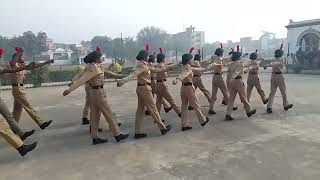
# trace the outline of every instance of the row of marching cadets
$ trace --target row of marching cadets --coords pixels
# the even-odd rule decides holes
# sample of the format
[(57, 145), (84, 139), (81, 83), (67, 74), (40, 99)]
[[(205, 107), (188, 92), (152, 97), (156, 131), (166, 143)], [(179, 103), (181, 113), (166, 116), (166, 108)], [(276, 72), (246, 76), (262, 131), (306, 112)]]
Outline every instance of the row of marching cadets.
[[(288, 103), (286, 91), (286, 86), (283, 71), (287, 62), (283, 57), (283, 45), (275, 51), (275, 59), (272, 63), (268, 64), (265, 68), (271, 67), (273, 71), (271, 77), (271, 91), (267, 99), (263, 90), (262, 90), (258, 73), (259, 68), (258, 53), (254, 52), (250, 54), (250, 63), (243, 63), (241, 59), (243, 56), (238, 45), (236, 51), (232, 50), (227, 57), (223, 57), (224, 51), (222, 46), (216, 49), (215, 54), (211, 59), (201, 62), (201, 57), (200, 52), (193, 57), (193, 47), (189, 52), (182, 55), (182, 62), (177, 64), (165, 64), (166, 58), (161, 47), (159, 53), (152, 56), (149, 55), (149, 47), (147, 44), (146, 49), (140, 50), (137, 56), (138, 64), (136, 70), (131, 74), (126, 76), (108, 71), (101, 64), (103, 60), (100, 48), (88, 54), (84, 60), (87, 65), (81, 73), (76, 76), (68, 89), (63, 92), (64, 97), (81, 86), (85, 84), (86, 94), (86, 106), (84, 107), (82, 124), (90, 124), (90, 131), (93, 145), (107, 142), (109, 140), (98, 137), (99, 125), (99, 121), (102, 113), (105, 118), (114, 137), (117, 142), (127, 139), (129, 135), (120, 131), (120, 123), (108, 104), (106, 93), (104, 86), (104, 75), (118, 79), (117, 86), (122, 86), (127, 82), (135, 78), (137, 79), (137, 86), (136, 91), (138, 99), (138, 105), (136, 114), (134, 139), (144, 138), (148, 136), (143, 130), (142, 126), (145, 113), (147, 109), (163, 136), (171, 130), (171, 125), (165, 124), (160, 115), (161, 106), (164, 105), (165, 112), (169, 112), (172, 108), (181, 119), (181, 130), (186, 131), (192, 129), (188, 122), (187, 113), (188, 109), (193, 109), (201, 126), (205, 126), (210, 119), (204, 115), (200, 108), (199, 102), (195, 92), (195, 88), (200, 89), (204, 94), (210, 104), (209, 108), (208, 115), (215, 115), (214, 106), (217, 96), (218, 89), (222, 90), (223, 98), (222, 104), (227, 105), (227, 111), (225, 120), (229, 121), (233, 119), (231, 112), (238, 109), (234, 105), (234, 101), (238, 93), (248, 117), (250, 117), (256, 113), (249, 103), (250, 97), (253, 87), (257, 89), (261, 97), (262, 102), (267, 105), (267, 112), (272, 114), (272, 106), (274, 97), (278, 86), (282, 94), (284, 110), (288, 110), (294, 106)], [(10, 62), (2, 63), (0, 67), (0, 74), (10, 73), (12, 85), (12, 92), (14, 99), (14, 103), (13, 113), (10, 113), (2, 99), (0, 99), (0, 112), (7, 121), (0, 121), (0, 134), (23, 156), (37, 146), (36, 142), (29, 145), (24, 144), (23, 140), (32, 135), (35, 130), (25, 132), (19, 127), (18, 123), (20, 119), (22, 109), (24, 109), (42, 130), (50, 125), (52, 121), (44, 121), (30, 104), (26, 97), (26, 87), (24, 86), (27, 70), (38, 68), (47, 64), (53, 63), (53, 59), (39, 64), (31, 63), (26, 66), (22, 48), (17, 48)], [(167, 72), (178, 68), (182, 68), (182, 72), (172, 83), (175, 85), (181, 82), (181, 88), (180, 92), (181, 100), (181, 108), (178, 107), (173, 97), (170, 93), (166, 82)], [(202, 72), (213, 70), (212, 89), (211, 95), (205, 88), (201, 78)], [(249, 72), (247, 83), (247, 90), (243, 80), (243, 75)], [(227, 77), (225, 82), (222, 75), (227, 71)], [(90, 122), (87, 117), (90, 108)], [(153, 93), (157, 96), (155, 102)], [(0, 58), (2, 54), (2, 49), (0, 49)], [(153, 64), (156, 58), (157, 64)]]
[[(12, 59), (8, 61), (1, 62), (0, 67), (0, 75), (8, 74), (11, 79), (12, 90), (12, 94), (14, 99), (13, 105), (13, 109), (12, 114), (9, 110), (6, 104), (2, 98), (0, 98), (0, 112), (6, 121), (0, 119), (0, 135), (13, 147), (18, 150), (21, 156), (25, 156), (29, 152), (33, 150), (37, 146), (37, 142), (30, 144), (24, 144), (24, 140), (35, 133), (35, 130), (25, 131), (21, 128), (19, 124), (22, 111), (24, 109), (39, 127), (42, 130), (48, 127), (52, 122), (52, 120), (48, 121), (44, 121), (39, 115), (37, 111), (32, 107), (28, 100), (26, 96), (26, 88), (24, 84), (26, 78), (26, 74), (32, 69), (39, 68), (43, 66), (54, 62), (52, 59), (43, 63), (38, 63), (32, 62), (26, 65), (25, 62), (25, 57), (23, 53), (24, 52), (22, 48), (16, 47), (15, 50), (16, 52), (12, 55)], [(0, 48), (0, 59), (2, 58), (3, 50), (4, 49)]]
[[(256, 110), (251, 108), (249, 102), (252, 90), (255, 87), (260, 95), (263, 103), (267, 104), (267, 112), (272, 114), (272, 103), (274, 98), (275, 90), (279, 87), (283, 97), (284, 110), (289, 110), (294, 105), (287, 103), (284, 77), (282, 72), (286, 62), (282, 57), (283, 53), (282, 47), (275, 51), (275, 60), (267, 66), (273, 68), (271, 83), (271, 92), (267, 99), (262, 89), (258, 73), (259, 69), (259, 64), (257, 51), (250, 54), (250, 62), (244, 64), (241, 59), (244, 57), (240, 50), (239, 44), (236, 51), (232, 49), (228, 56), (224, 57), (224, 51), (221, 43), (221, 47), (217, 48), (213, 57), (207, 61), (199, 62), (201, 59), (200, 52), (193, 57), (193, 48), (190, 49), (189, 53), (183, 54), (181, 63), (177, 64), (165, 64), (165, 55), (161, 47), (158, 54), (149, 55), (149, 45), (143, 50), (139, 51), (137, 56), (138, 64), (136, 70), (131, 74), (127, 76), (116, 74), (104, 69), (100, 64), (103, 60), (100, 49), (92, 52), (86, 56), (85, 61), (87, 66), (81, 76), (71, 84), (73, 85), (62, 94), (67, 95), (82, 85), (86, 84), (87, 99), (90, 105), (90, 127), (93, 144), (107, 143), (107, 139), (102, 139), (98, 137), (98, 131), (100, 115), (103, 114), (109, 125), (111, 131), (118, 142), (129, 137), (127, 133), (120, 133), (119, 124), (106, 99), (106, 92), (103, 88), (104, 80), (104, 74), (117, 79), (118, 88), (134, 78), (138, 79), (136, 91), (138, 99), (138, 105), (136, 114), (134, 139), (144, 138), (148, 136), (142, 129), (142, 124), (146, 110), (151, 116), (163, 135), (170, 131), (172, 125), (166, 125), (160, 115), (161, 107), (163, 104), (166, 112), (173, 109), (181, 119), (181, 130), (185, 131), (193, 128), (188, 125), (187, 110), (193, 109), (201, 126), (205, 126), (209, 122), (209, 118), (204, 116), (201, 111), (198, 99), (195, 93), (195, 88), (199, 88), (204, 93), (210, 104), (208, 114), (211, 115), (217, 114), (213, 109), (217, 96), (218, 89), (222, 90), (223, 98), (222, 104), (227, 105), (227, 110), (225, 119), (227, 122), (235, 119), (231, 116), (233, 111), (239, 109), (233, 105), (238, 93), (248, 118), (256, 113)], [(168, 90), (167, 81), (167, 72), (175, 69), (182, 66), (182, 73), (173, 82), (174, 85), (181, 81), (181, 110), (176, 104), (174, 99)], [(209, 93), (205, 88), (201, 78), (202, 73), (213, 69), (212, 91), (211, 98)], [(243, 81), (243, 76), (247, 73), (249, 73), (246, 87)], [(227, 77), (225, 83), (223, 75), (227, 71)], [(154, 94), (156, 94), (156, 101), (154, 101)], [(157, 64), (154, 64), (156, 58)], [(170, 104), (165, 106), (166, 102)], [(192, 62), (193, 59), (197, 63)]]

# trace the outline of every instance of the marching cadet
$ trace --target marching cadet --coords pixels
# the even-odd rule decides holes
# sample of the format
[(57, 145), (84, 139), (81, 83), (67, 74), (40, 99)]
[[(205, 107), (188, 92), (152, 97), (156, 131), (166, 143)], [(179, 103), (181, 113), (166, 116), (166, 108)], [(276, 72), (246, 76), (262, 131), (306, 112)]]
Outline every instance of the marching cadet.
[(160, 115), (159, 111), (158, 111), (152, 96), (151, 79), (152, 73), (163, 72), (167, 71), (177, 66), (178, 65), (169, 65), (163, 68), (157, 68), (148, 66), (147, 62), (149, 53), (148, 54), (149, 46), (147, 43), (145, 50), (140, 50), (136, 58), (139, 62), (135, 71), (127, 77), (122, 79), (118, 81), (117, 86), (121, 86), (127, 82), (137, 76), (137, 86), (136, 91), (138, 99), (138, 104), (136, 113), (135, 130), (135, 139), (146, 138), (147, 134), (142, 132), (141, 128), (143, 119), (144, 110), (146, 106), (150, 113), (156, 124), (159, 128), (162, 135), (163, 135), (170, 131), (172, 127), (169, 125), (165, 126), (162, 121)]
[[(162, 103), (163, 103), (164, 99), (168, 101), (171, 106), (175, 111), (180, 118), (181, 116), (181, 112), (180, 108), (178, 108), (175, 102), (168, 89), (168, 87), (165, 82), (167, 81), (167, 72), (159, 72), (157, 73), (156, 74), (156, 88), (155, 86), (156, 92), (156, 105), (159, 112), (160, 112)], [(161, 53), (157, 54), (157, 62), (158, 64), (154, 67), (159, 68), (164, 68), (166, 67), (165, 62), (165, 55), (162, 48), (159, 48), (160, 52)]]
[(286, 61), (283, 57), (284, 51), (282, 50), (283, 46), (283, 44), (281, 44), (281, 47), (275, 51), (275, 60), (268, 66), (272, 67), (273, 73), (272, 71), (271, 82), (271, 90), (268, 99), (267, 109), (267, 113), (272, 113), (272, 108), (274, 97), (278, 87), (279, 87), (282, 97), (283, 101), (283, 105), (285, 112), (293, 107), (293, 104), (289, 104), (287, 98), (286, 88), (286, 84), (285, 79), (283, 75), (283, 71), (285, 67), (286, 63)]
[(199, 122), (200, 122), (201, 126), (205, 126), (209, 121), (209, 118), (204, 116), (201, 111), (198, 101), (197, 97), (195, 94), (195, 89), (193, 85), (193, 73), (201, 73), (205, 71), (206, 69), (200, 67), (198, 68), (192, 68), (190, 64), (193, 57), (192, 53), (193, 49), (192, 47), (189, 52), (190, 53), (183, 54), (182, 58), (183, 70), (183, 71), (180, 76), (173, 81), (173, 85), (175, 85), (178, 83), (178, 79), (182, 84), (181, 89), (181, 102), (182, 100), (181, 110), (182, 118), (181, 116), (182, 131), (192, 130), (192, 127), (188, 125), (187, 115), (188, 105), (188, 104), (193, 107)]
[(220, 48), (217, 48), (215, 52), (215, 56), (211, 59), (213, 59), (212, 65), (211, 63), (208, 67), (213, 69), (212, 89), (212, 94), (209, 109), (208, 115), (212, 115), (217, 113), (213, 110), (214, 104), (217, 99), (217, 93), (219, 88), (223, 95), (223, 97), (222, 104), (227, 105), (228, 98), (228, 94), (226, 86), (226, 82), (225, 84), (222, 74), (223, 74), (223, 70), (224, 62), (223, 64), (224, 59), (222, 58), (224, 52), (222, 43), (220, 43)]
[[(49, 126), (52, 122), (52, 120), (48, 121), (43, 121), (35, 110), (31, 105), (28, 100), (26, 96), (26, 87), (24, 86), (24, 82), (26, 78), (27, 70), (17, 72), (11, 74), (12, 92), (12, 94), (14, 98), (13, 115), (15, 119), (15, 121), (19, 123), (22, 111), (22, 109), (26, 109), (25, 110), (29, 115), (37, 124), (42, 130)], [(23, 53), (23, 49), (21, 48), (16, 48), (16, 53), (12, 56), (17, 58), (17, 61), (11, 61), (10, 64), (12, 68), (17, 68), (23, 66), (24, 66), (25, 60)], [(35, 64), (33, 68), (32, 69), (41, 67), (48, 64), (54, 63), (54, 60), (50, 60), (43, 63)]]
[(250, 54), (250, 58), (251, 62), (249, 63), (251, 68), (250, 69), (249, 74), (247, 80), (247, 98), (249, 103), (250, 101), (250, 99), (253, 88), (255, 87), (260, 96), (263, 103), (267, 105), (268, 99), (266, 99), (265, 93), (262, 88), (261, 86), (260, 79), (258, 74), (260, 61), (257, 60), (258, 57), (257, 50), (256, 51)]
[[(210, 104), (211, 102), (211, 98), (210, 93), (205, 87), (203, 83), (201, 78), (202, 72), (194, 72), (193, 75), (193, 85), (195, 89), (199, 88), (203, 93), (207, 99)], [(197, 53), (194, 57), (194, 61), (192, 65), (192, 67), (200, 68), (201, 67), (200, 63), (201, 59), (201, 53), (199, 48), (198, 51), (198, 55)], [(191, 110), (193, 109), (192, 106), (189, 106), (188, 109)]]
[[(82, 125), (86, 125), (91, 123), (90, 122), (88, 118), (90, 106), (90, 98), (89, 94), (90, 86), (88, 82), (86, 82), (85, 85), (85, 89), (86, 95), (85, 104), (83, 109), (82, 124)], [(84, 74), (86, 68), (89, 68), (89, 66), (83, 67), (84, 66), (80, 66), (79, 73), (75, 75), (72, 81), (69, 85), (70, 86)], [(98, 46), (97, 45), (96, 50), (97, 52), (101, 52), (101, 48)], [(100, 132), (103, 130), (100, 128), (98, 128), (98, 131)], [(122, 124), (118, 122), (119, 127)], [(90, 130), (91, 132), (91, 127)]]
[(98, 138), (98, 134), (99, 120), (102, 112), (104, 116), (116, 141), (118, 142), (127, 138), (128, 138), (128, 134), (121, 134), (113, 112), (111, 110), (106, 98), (106, 92), (103, 88), (104, 82), (104, 74), (106, 73), (108, 76), (118, 78), (123, 78), (124, 76), (106, 70), (100, 65), (103, 61), (101, 51), (93, 51), (84, 58), (84, 62), (89, 66), (85, 70), (83, 75), (76, 81), (66, 90), (63, 93), (64, 97), (79, 87), (87, 82), (90, 86), (89, 91), (90, 113), (91, 135), (93, 139), (93, 145), (99, 144), (107, 142), (107, 139)]
[[(156, 75), (154, 72), (151, 77), (151, 85), (153, 98), (156, 93)], [(156, 57), (156, 52), (154, 52), (154, 54), (149, 55), (148, 65), (151, 67), (154, 67), (155, 59), (156, 59), (155, 55)], [(171, 111), (172, 109), (172, 107), (166, 102), (164, 98), (162, 98), (162, 104), (164, 107), (165, 112), (167, 113)], [(150, 113), (146, 108), (145, 115), (150, 115)]]
[[(15, 120), (12, 114), (9, 110), (2, 98), (0, 96), (0, 112), (1, 114), (6, 120), (10, 126), (11, 129), (23, 140), (32, 135), (35, 131), (36, 130), (33, 130), (25, 132), (20, 128), (18, 124)], [(0, 75), (7, 73), (13, 73), (24, 70), (28, 70), (32, 68), (35, 64), (34, 62), (29, 63), (27, 66), (23, 66), (15, 68), (11, 68), (9, 62), (2, 62), (0, 66), (1, 70), (0, 71)], [(13, 61), (16, 61), (17, 57), (17, 55), (13, 57)], [(2, 53), (2, 49), (0, 49), (0, 58), (1, 60)]]
[[(34, 130), (29, 132), (24, 133), (15, 122), (11, 114), (1, 98), (0, 99), (0, 111), (2, 115), (6, 118), (8, 122), (4, 121), (5, 120), (0, 119), (0, 135), (14, 148), (19, 152), (21, 156), (25, 156), (28, 152), (32, 151), (37, 145), (37, 141), (31, 144), (24, 144), (21, 138), (26, 138), (34, 133)], [(1, 66), (0, 67), (0, 74), (11, 73), (12, 73), (26, 69), (30, 69), (35, 64), (33, 63), (32, 63), (27, 66), (22, 66), (18, 68), (11, 68), (10, 65), (6, 66), (7, 67)], [(3, 50), (1, 47), (0, 50), (0, 60), (3, 52)], [(15, 129), (15, 130), (18, 135), (17, 135), (9, 128)], [(10, 122), (14, 124), (10, 125), (7, 123)], [(28, 134), (25, 133), (30, 133)]]
[(237, 52), (232, 52), (231, 60), (233, 61), (228, 68), (228, 72), (230, 77), (229, 91), (230, 95), (228, 100), (227, 111), (225, 120), (228, 121), (234, 120), (231, 115), (233, 108), (234, 102), (237, 94), (239, 94), (240, 99), (243, 104), (248, 117), (250, 117), (257, 112), (255, 111), (257, 110), (251, 110), (250, 105), (247, 100), (245, 86), (245, 84), (243, 83), (244, 67), (240, 60), (242, 54), (239, 50), (239, 44), (237, 47)]

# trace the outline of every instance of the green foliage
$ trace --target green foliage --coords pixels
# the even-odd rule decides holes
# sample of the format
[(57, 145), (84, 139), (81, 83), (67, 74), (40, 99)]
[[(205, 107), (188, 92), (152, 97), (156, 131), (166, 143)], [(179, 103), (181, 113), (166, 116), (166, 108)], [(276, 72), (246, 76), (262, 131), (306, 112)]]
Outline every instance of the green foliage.
[(32, 83), (33, 85), (33, 87), (41, 87), (41, 84), (48, 81), (49, 77), (49, 71), (48, 67), (44, 66), (40, 68), (33, 69), (30, 74), (28, 74), (27, 78), (27, 82)]

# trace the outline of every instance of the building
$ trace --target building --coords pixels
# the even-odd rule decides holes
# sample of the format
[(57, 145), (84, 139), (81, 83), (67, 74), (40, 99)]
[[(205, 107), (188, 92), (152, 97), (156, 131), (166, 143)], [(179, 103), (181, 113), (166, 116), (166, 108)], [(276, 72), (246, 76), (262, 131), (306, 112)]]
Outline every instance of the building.
[(182, 49), (193, 47), (198, 48), (202, 48), (205, 43), (205, 32), (203, 31), (195, 31), (195, 27), (191, 26), (187, 28), (186, 28), (185, 32), (182, 32), (175, 34), (172, 35), (172, 38), (175, 43), (180, 45), (184, 45), (186, 47), (182, 47)]
[(286, 26), (287, 30), (287, 44), (289, 47), (289, 52), (291, 56), (290, 62), (292, 63), (309, 64), (320, 64), (320, 51), (319, 47), (320, 41), (320, 19), (314, 19), (312, 20), (308, 20), (296, 22), (290, 20), (290, 23)]

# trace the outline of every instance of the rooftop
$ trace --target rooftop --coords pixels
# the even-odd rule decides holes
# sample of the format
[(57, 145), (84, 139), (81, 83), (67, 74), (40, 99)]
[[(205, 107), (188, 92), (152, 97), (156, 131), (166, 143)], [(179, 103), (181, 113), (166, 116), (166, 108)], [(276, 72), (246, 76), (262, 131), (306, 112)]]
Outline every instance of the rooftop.
[(320, 19), (314, 19), (312, 20), (308, 20), (295, 22), (291, 20), (290, 19), (290, 23), (286, 26), (287, 29), (299, 27), (308, 26), (316, 25), (320, 25)]

